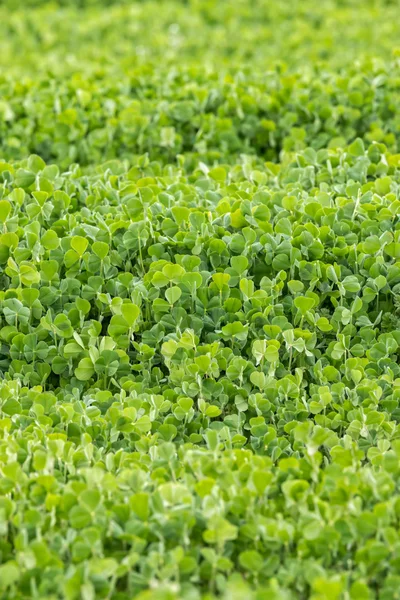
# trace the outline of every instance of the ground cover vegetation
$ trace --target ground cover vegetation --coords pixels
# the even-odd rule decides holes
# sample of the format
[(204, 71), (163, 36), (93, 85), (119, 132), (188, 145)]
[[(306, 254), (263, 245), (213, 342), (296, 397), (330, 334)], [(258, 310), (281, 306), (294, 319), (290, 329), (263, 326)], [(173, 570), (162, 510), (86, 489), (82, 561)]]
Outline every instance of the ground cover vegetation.
[(400, 66), (398, 4), (390, 1), (270, 2), (265, 1), (55, 2), (4, 0), (0, 9), (0, 464), (0, 599), (81, 600), (243, 600), (393, 600), (400, 590), (400, 220)]

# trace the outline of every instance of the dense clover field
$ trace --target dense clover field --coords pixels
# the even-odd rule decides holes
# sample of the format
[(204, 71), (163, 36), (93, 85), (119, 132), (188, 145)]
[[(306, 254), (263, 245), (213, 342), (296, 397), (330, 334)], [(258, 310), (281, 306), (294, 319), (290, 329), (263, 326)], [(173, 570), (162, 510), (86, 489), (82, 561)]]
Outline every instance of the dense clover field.
[(0, 600), (131, 600), (391, 600), (400, 597), (400, 25), (396, 0), (208, 1), (3, 0), (0, 15)]

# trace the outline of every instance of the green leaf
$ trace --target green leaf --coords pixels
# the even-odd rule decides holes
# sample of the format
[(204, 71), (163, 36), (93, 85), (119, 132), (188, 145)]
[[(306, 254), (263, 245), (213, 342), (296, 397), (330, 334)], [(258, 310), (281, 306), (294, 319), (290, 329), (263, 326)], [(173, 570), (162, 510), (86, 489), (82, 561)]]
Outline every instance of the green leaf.
[(194, 272), (188, 272), (183, 275), (181, 280), (182, 284), (186, 286), (189, 290), (191, 294), (195, 294), (197, 289), (201, 288), (202, 282), (202, 277), (200, 273)]
[(80, 495), (79, 500), (82, 506), (91, 512), (96, 510), (99, 505), (101, 500), (101, 496), (98, 490), (84, 490)]
[(16, 562), (10, 560), (1, 565), (0, 566), (0, 589), (5, 590), (11, 586), (17, 583), (20, 577), (20, 570)]
[(168, 264), (164, 266), (162, 270), (162, 274), (166, 277), (169, 282), (179, 283), (181, 279), (185, 272), (184, 270), (180, 265), (176, 264)]
[(228, 284), (230, 280), (230, 275), (226, 273), (215, 273), (212, 278), (218, 289), (222, 291)]
[(207, 528), (203, 535), (203, 537), (206, 542), (211, 544), (224, 545), (227, 541), (236, 539), (238, 534), (238, 528), (230, 523), (229, 521), (221, 517), (213, 517), (208, 523)]
[(177, 286), (173, 286), (169, 288), (165, 291), (165, 296), (167, 300), (171, 306), (175, 304), (180, 298), (182, 294), (182, 293), (181, 289)]
[(35, 174), (27, 170), (21, 168), (17, 170), (15, 181), (15, 185), (19, 188), (21, 188), (24, 190), (28, 190), (30, 186), (34, 183), (36, 178)]
[(248, 550), (240, 553), (239, 558), (239, 562), (242, 567), (246, 570), (256, 573), (260, 572), (262, 570), (264, 562), (262, 556), (256, 551), (252, 550)]
[(40, 283), (40, 274), (33, 265), (23, 264), (20, 267), (20, 277), (21, 281), (24, 285), (29, 286)]
[(53, 230), (49, 229), (42, 235), (41, 240), (41, 244), (48, 250), (53, 250), (57, 248), (58, 248), (60, 240), (59, 239), (57, 233)]
[(123, 317), (131, 328), (137, 320), (140, 315), (140, 308), (136, 305), (130, 302), (121, 304), (121, 313)]
[(20, 402), (19, 403), (16, 399), (8, 398), (2, 406), (1, 409), (4, 414), (11, 416), (16, 414), (20, 414), (22, 409)]
[(73, 236), (71, 240), (71, 248), (77, 253), (79, 257), (82, 257), (86, 250), (88, 246), (88, 240), (85, 238), (81, 236)]
[(109, 251), (109, 246), (107, 243), (95, 241), (92, 245), (92, 249), (95, 254), (102, 260), (108, 255)]
[(92, 523), (92, 518), (90, 512), (86, 508), (79, 506), (75, 506), (70, 509), (68, 516), (71, 527), (74, 529), (80, 530), (88, 526)]
[(392, 242), (390, 243), (385, 245), (384, 250), (385, 253), (389, 256), (393, 258), (398, 259), (400, 258), (400, 242)]
[(304, 315), (310, 310), (312, 309), (315, 304), (315, 300), (313, 298), (302, 296), (297, 296), (294, 300), (294, 304), (301, 314)]
[(349, 145), (348, 149), (349, 153), (353, 155), (354, 156), (363, 156), (365, 152), (365, 149), (363, 141), (361, 138), (357, 138), (353, 143)]
[(138, 492), (130, 498), (130, 505), (137, 517), (143, 521), (147, 521), (149, 517), (150, 513), (149, 498), (149, 494), (145, 492)]
[(9, 201), (7, 200), (1, 200), (0, 203), (0, 223), (5, 223), (11, 211), (11, 205)]
[(80, 361), (75, 371), (75, 375), (79, 381), (86, 381), (90, 379), (93, 375), (95, 371), (94, 372), (94, 367), (90, 358), (84, 358), (80, 360)]

